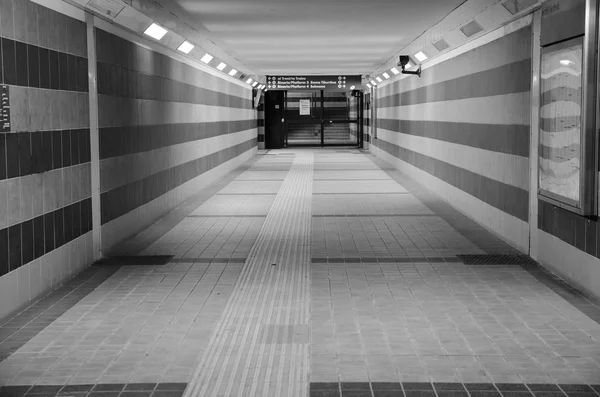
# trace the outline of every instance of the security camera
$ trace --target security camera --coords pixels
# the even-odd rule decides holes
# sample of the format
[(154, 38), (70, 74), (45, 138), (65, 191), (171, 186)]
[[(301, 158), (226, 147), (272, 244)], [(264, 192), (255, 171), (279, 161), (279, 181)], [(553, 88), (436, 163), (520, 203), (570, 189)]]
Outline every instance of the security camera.
[(421, 77), (422, 68), (419, 64), (418, 70), (414, 71), (409, 71), (405, 70), (407, 65), (410, 63), (410, 57), (406, 55), (400, 55), (399, 58), (399, 63), (396, 65), (401, 67), (401, 70), (402, 74), (417, 75)]

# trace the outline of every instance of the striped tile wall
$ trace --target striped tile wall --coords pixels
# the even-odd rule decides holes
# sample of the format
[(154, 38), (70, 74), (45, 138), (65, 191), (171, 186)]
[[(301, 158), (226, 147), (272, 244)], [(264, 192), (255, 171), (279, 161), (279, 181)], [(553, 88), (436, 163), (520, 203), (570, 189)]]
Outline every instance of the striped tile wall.
[(9, 87), (11, 130), (0, 134), (0, 303), (0, 318), (21, 307), (84, 268), (91, 261), (91, 216), (90, 147), (86, 34), (84, 23), (27, 0), (1, 0), (0, 5), (1, 66), (0, 83)]
[(103, 250), (107, 253), (117, 243), (139, 231), (178, 205), (198, 189), (239, 164), (257, 151), (257, 111), (252, 106), (252, 90), (225, 80), (164, 55), (96, 28), (96, 37), (98, 67), (101, 209)]
[(371, 105), (372, 97), (371, 93), (365, 93), (363, 104), (363, 112), (364, 134), (364, 148), (368, 150), (371, 140), (371, 111), (372, 103)]
[(528, 248), (528, 224), (529, 148), (532, 34), (531, 26), (527, 26), (499, 39), (426, 69), (421, 78), (411, 76), (377, 88), (377, 139), (372, 140), (373, 151), (382, 157), (393, 162), (404, 171), (420, 180), (465, 212), (514, 245), (524, 250)]
[(264, 123), (265, 125), (264, 112), (264, 92), (261, 96), (259, 104), (257, 108), (258, 130), (257, 132), (258, 136), (258, 150), (265, 150), (265, 130)]

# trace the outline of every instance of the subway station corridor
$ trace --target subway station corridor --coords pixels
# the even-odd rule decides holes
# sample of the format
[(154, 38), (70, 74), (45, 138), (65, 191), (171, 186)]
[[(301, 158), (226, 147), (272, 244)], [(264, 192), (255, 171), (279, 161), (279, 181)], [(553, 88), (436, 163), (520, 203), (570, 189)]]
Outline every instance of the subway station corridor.
[(0, 326), (0, 396), (147, 397), (246, 396), (383, 397), (591, 397), (600, 395), (600, 308), (445, 203), (417, 181), (412, 180), (368, 152), (355, 149), (264, 150), (237, 169), (191, 197), (184, 204), (135, 237), (120, 245), (115, 256), (101, 261)]

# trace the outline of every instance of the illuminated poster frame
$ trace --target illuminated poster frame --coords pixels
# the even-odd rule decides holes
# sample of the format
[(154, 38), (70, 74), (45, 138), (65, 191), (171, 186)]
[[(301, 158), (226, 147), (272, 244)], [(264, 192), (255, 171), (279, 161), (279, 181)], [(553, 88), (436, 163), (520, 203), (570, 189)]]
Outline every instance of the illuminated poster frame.
[[(596, 57), (597, 33), (597, 0), (586, 0), (586, 6), (585, 35), (545, 46), (541, 50), (542, 57), (540, 78), (540, 137), (538, 163), (539, 172), (538, 185), (538, 197), (557, 206), (585, 216), (591, 216), (597, 214), (597, 194), (596, 189), (598, 174), (597, 154), (598, 140), (596, 129), (596, 116), (598, 111), (596, 101), (597, 62)], [(553, 104), (552, 98), (544, 97), (552, 94), (544, 91), (544, 59), (551, 54), (560, 53), (561, 50), (572, 49), (579, 45), (581, 46), (581, 97), (578, 111), (576, 111), (576, 99), (568, 103), (561, 97), (560, 90), (567, 87), (559, 87), (552, 91), (559, 92)], [(579, 159), (579, 163), (576, 194), (565, 195), (560, 193), (557, 189), (548, 188), (548, 184), (543, 184), (542, 179), (548, 172), (548, 151), (560, 152), (558, 157), (568, 154)], [(554, 128), (568, 132), (571, 126), (571, 134), (575, 128), (579, 128), (578, 150), (576, 140), (567, 138), (563, 147), (560, 137), (554, 137), (555, 141), (548, 139), (548, 132), (557, 132), (547, 130)], [(556, 114), (556, 120), (549, 121), (549, 112), (543, 106), (554, 105), (550, 112)], [(571, 57), (570, 62), (577, 61)], [(575, 121), (578, 112), (579, 120)], [(569, 150), (569, 142), (573, 144)], [(550, 123), (554, 124), (548, 129)], [(572, 153), (576, 150), (576, 156)], [(565, 63), (570, 60), (565, 59)]]

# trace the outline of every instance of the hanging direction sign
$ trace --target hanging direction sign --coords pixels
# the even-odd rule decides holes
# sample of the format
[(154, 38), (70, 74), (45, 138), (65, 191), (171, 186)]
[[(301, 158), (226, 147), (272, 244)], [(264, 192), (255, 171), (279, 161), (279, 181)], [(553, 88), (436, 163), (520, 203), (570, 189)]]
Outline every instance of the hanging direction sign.
[(352, 87), (360, 89), (361, 85), (361, 75), (309, 75), (305, 76), (267, 76), (267, 90), (314, 90), (337, 91), (350, 91)]

